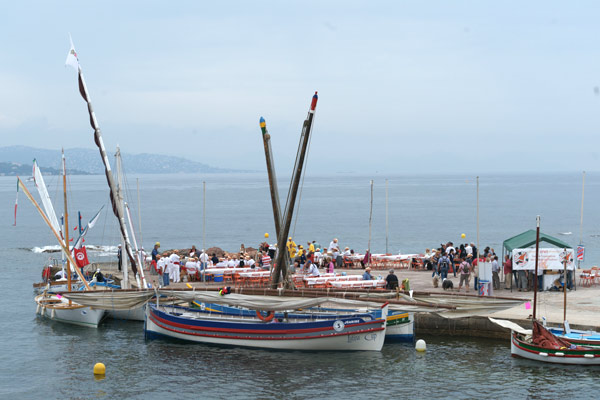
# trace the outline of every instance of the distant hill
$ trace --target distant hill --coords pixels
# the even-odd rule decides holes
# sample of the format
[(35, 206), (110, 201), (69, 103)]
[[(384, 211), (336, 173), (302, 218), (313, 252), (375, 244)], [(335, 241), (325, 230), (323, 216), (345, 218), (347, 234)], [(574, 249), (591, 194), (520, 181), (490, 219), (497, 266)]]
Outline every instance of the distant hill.
[[(122, 153), (123, 163), (127, 173), (157, 174), (162, 173), (210, 173), (247, 172), (247, 171), (219, 168), (179, 157), (155, 154), (134, 154)], [(31, 165), (34, 157), (44, 173), (44, 168), (61, 170), (61, 152), (57, 150), (42, 149), (25, 146), (9, 146), (0, 148), (0, 163), (6, 164), (0, 172), (7, 171), (6, 175), (16, 175), (12, 171), (29, 166), (28, 173), (31, 174)], [(64, 150), (67, 158), (67, 168), (70, 174), (104, 174), (104, 169), (98, 149), (73, 148)], [(113, 153), (109, 153), (109, 158), (113, 167), (114, 160)], [(46, 172), (51, 174), (54, 172)]]
[[(8, 162), (0, 162), (0, 176), (15, 176), (30, 177), (32, 174), (32, 164), (23, 164)], [(43, 167), (40, 166), (40, 169), (44, 175), (60, 175), (63, 170), (55, 169), (57, 168)], [(71, 170), (70, 173), (76, 175), (89, 175), (89, 173), (83, 171), (75, 170)]]

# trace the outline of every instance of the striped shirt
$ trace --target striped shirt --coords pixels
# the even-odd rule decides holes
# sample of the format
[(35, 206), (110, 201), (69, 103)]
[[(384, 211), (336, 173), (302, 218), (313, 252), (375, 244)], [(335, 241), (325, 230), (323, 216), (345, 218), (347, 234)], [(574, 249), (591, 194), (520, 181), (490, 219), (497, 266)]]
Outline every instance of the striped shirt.
[(268, 255), (264, 255), (261, 260), (262, 262), (262, 267), (266, 269), (270, 269), (271, 257)]

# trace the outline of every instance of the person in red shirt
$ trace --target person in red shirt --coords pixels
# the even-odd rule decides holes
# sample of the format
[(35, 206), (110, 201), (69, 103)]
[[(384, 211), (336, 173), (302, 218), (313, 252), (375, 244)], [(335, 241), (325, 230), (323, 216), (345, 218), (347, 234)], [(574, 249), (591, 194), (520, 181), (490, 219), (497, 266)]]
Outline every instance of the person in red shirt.
[(505, 281), (505, 290), (511, 289), (512, 287), (512, 262), (509, 255), (505, 255), (505, 260), (503, 264), (504, 269)]

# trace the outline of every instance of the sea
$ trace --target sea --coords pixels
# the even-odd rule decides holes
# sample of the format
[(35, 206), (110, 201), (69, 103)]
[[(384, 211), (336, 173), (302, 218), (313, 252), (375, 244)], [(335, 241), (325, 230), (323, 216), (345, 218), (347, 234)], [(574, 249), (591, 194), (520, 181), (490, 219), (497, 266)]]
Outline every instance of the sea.
[[(59, 255), (48, 251), (58, 244), (23, 192), (19, 193), (15, 225), (16, 177), (0, 177), (0, 256), (2, 272), (0, 288), (4, 304), (0, 309), (0, 399), (180, 399), (213, 398), (217, 399), (410, 398), (420, 399), (475, 398), (598, 398), (600, 368), (543, 364), (511, 358), (509, 341), (433, 335), (417, 337), (427, 342), (427, 352), (417, 354), (412, 343), (386, 344), (381, 352), (320, 352), (274, 351), (144, 340), (143, 323), (107, 320), (97, 329), (70, 326), (42, 319), (35, 314), (32, 284), (41, 280), (42, 265)], [(480, 249), (489, 246), (501, 255), (503, 241), (536, 226), (536, 215), (541, 217), (541, 231), (575, 246), (582, 243), (586, 250), (582, 269), (600, 263), (600, 174), (587, 173), (582, 216), (582, 173), (564, 173), (469, 175), (310, 175), (304, 179), (289, 233), (299, 245), (314, 240), (325, 246), (335, 237), (341, 246), (362, 252), (370, 246), (374, 253), (417, 253), (450, 241), (456, 243), (477, 242)], [(275, 242), (273, 215), (266, 173), (241, 174), (147, 175), (129, 176), (124, 184), (138, 243), (149, 251), (155, 242), (161, 242), (161, 249), (217, 246), (230, 251), (238, 251), (240, 246), (257, 247), (262, 241)], [(67, 185), (70, 236), (77, 235), (79, 214), (83, 225), (104, 205), (100, 217), (85, 239), (91, 261), (114, 261), (119, 238), (104, 176), (70, 176)], [(45, 177), (59, 217), (64, 211), (60, 177)], [(92, 372), (96, 362), (106, 364), (106, 378), (97, 381)], [(282, 208), (286, 203), (288, 179), (279, 180)], [(25, 183), (34, 192), (33, 182)]]

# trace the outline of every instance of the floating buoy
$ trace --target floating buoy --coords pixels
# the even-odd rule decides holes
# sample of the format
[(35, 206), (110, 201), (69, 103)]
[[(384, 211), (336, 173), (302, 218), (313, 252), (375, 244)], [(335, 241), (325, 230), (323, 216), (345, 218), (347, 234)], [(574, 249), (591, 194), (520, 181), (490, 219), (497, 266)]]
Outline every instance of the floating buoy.
[(461, 238), (464, 238), (462, 239), (466, 238), (466, 234), (462, 233), (461, 236)]
[(102, 363), (96, 363), (93, 368), (93, 371), (94, 375), (100, 376), (104, 376), (106, 371), (106, 368), (104, 364)]
[(55, 318), (55, 309), (53, 308), (52, 307), (51, 314), (50, 318), (53, 319)]
[(267, 233), (265, 233), (264, 236), (265, 238), (269, 238), (269, 234)]
[(426, 343), (423, 339), (419, 339), (416, 343), (416, 345), (415, 347), (418, 352), (425, 352), (426, 350)]

